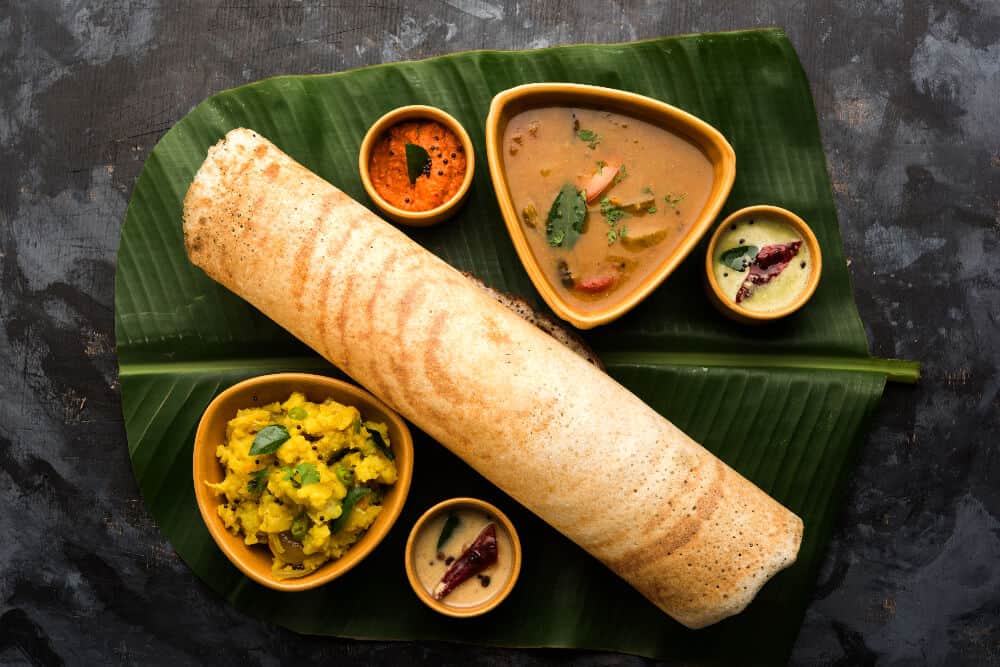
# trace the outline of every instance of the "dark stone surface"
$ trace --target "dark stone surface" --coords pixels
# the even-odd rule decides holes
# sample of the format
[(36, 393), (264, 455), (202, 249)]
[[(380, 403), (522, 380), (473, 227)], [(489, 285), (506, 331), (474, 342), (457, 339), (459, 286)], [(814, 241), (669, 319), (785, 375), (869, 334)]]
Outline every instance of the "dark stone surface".
[(120, 227), (137, 173), (158, 138), (197, 102), (222, 89), (274, 74), (323, 72), (476, 48), (520, 49), (575, 42), (612, 42), (679, 33), (778, 25), (787, 30), (811, 79), (858, 303), (875, 355), (923, 360), (925, 375), (918, 387), (890, 386), (873, 422), (792, 660), (798, 664), (1000, 664), (1000, 457), (998, 453), (1000, 270), (1000, 4), (987, 0), (850, 2), (505, 3), (487, 0), (379, 4), (169, 0), (0, 2), (0, 388), (0, 574), (0, 664), (275, 664), (300, 660), (361, 664), (641, 664), (640, 658), (571, 652), (480, 649), (444, 644), (371, 643), (300, 637), (239, 615), (187, 572), (146, 513), (132, 478), (120, 411), (113, 346), (113, 271)]

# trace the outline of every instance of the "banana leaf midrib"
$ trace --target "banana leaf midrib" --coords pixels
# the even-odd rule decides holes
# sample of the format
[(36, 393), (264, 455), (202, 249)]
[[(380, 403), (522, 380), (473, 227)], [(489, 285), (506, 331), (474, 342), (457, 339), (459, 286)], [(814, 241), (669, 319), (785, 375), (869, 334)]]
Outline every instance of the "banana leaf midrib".
[[(635, 365), (656, 367), (782, 368), (786, 369), (850, 371), (883, 374), (891, 381), (913, 383), (919, 379), (919, 362), (865, 357), (791, 355), (773, 354), (653, 352), (618, 352), (599, 354), (603, 362), (610, 367), (621, 367)], [(240, 369), (267, 370), (320, 370), (332, 367), (329, 362), (318, 356), (299, 355), (274, 357), (239, 357), (190, 361), (172, 361), (145, 363), (123, 362), (120, 366), (119, 376), (182, 374), (198, 374)]]

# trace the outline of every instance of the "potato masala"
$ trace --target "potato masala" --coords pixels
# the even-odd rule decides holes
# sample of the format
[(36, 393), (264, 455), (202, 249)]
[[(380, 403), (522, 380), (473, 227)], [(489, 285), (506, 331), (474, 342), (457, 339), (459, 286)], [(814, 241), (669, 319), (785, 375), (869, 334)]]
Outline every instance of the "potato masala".
[(266, 545), (273, 555), (272, 572), (279, 579), (305, 576), (330, 560), (339, 558), (366, 533), (381, 511), (382, 498), (387, 488), (396, 482), (397, 473), (386, 424), (364, 420), (357, 409), (329, 399), (320, 403), (310, 402), (302, 393), (294, 393), (284, 402), (240, 410), (228, 423), (225, 443), (219, 445), (215, 452), (226, 473), (222, 483), (205, 483), (223, 499), (217, 510), (227, 529), (243, 538), (247, 545)]

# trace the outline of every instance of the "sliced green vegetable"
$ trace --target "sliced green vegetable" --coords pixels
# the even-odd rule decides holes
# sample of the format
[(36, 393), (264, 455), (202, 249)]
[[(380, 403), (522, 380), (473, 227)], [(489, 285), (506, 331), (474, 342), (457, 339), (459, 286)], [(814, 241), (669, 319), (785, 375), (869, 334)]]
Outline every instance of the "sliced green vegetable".
[(295, 406), (289, 410), (288, 414), (291, 419), (298, 420), (302, 420), (308, 417), (308, 411), (304, 408), (300, 406)]
[(720, 257), (720, 261), (727, 266), (737, 271), (745, 271), (750, 264), (754, 261), (759, 251), (758, 246), (748, 245), (744, 245), (731, 248), (723, 252)]
[(258, 432), (255, 437), (249, 452), (250, 455), (261, 455), (274, 453), (280, 446), (291, 437), (288, 431), (283, 425), (269, 425)]
[[(638, 251), (655, 246), (666, 238), (667, 234), (667, 229), (660, 229), (637, 234), (637, 235), (621, 239), (623, 247), (631, 251)], [(625, 237), (624, 233), (619, 232), (619, 237)]]
[(265, 489), (269, 478), (270, 468), (264, 468), (250, 472), (250, 479), (247, 485), (247, 492), (253, 494), (259, 494)]
[(571, 183), (566, 183), (555, 198), (547, 216), (546, 227), (546, 234), (550, 246), (572, 248), (583, 231), (587, 212), (585, 199), (582, 193)]
[(387, 458), (391, 461), (395, 460), (395, 456), (383, 438), (379, 431), (372, 429), (366, 429), (377, 449)]
[(303, 512), (296, 516), (293, 520), (289, 531), (296, 540), (302, 540), (306, 535), (312, 524), (311, 520), (307, 514)]
[(353, 483), (356, 478), (352, 469), (342, 464), (337, 464), (334, 468), (334, 472), (339, 481), (341, 481), (345, 486)]
[(631, 201), (626, 203), (619, 203), (612, 198), (611, 203), (627, 213), (634, 215), (642, 215), (648, 212), (648, 209), (652, 207), (655, 208), (655, 199), (651, 197), (645, 197), (640, 199)]
[(342, 502), (342, 514), (336, 519), (328, 523), (332, 534), (339, 532), (346, 524), (350, 514), (358, 502), (366, 496), (372, 493), (371, 489), (367, 487), (353, 487), (348, 492)]
[(440, 551), (451, 537), (455, 529), (460, 525), (461, 520), (455, 513), (449, 514), (444, 523), (436, 545), (436, 550)]
[(430, 175), (431, 159), (426, 149), (419, 145), (406, 142), (405, 147), (408, 175), (411, 185), (415, 184), (417, 178), (422, 175), (426, 176)]

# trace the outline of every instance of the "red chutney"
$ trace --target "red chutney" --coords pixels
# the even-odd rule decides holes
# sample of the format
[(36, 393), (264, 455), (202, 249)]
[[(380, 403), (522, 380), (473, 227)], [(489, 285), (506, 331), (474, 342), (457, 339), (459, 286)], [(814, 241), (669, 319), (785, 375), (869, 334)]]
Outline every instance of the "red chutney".
[[(423, 120), (401, 122), (389, 128), (375, 143), (369, 161), (369, 175), (374, 188), (382, 198), (395, 207), (409, 211), (427, 211), (446, 203), (458, 192), (464, 180), (467, 166), (466, 156), (461, 142), (454, 132), (438, 122)], [(418, 176), (412, 185), (409, 179), (405, 147), (407, 143), (419, 145), (428, 152), (431, 162), (430, 169)]]

